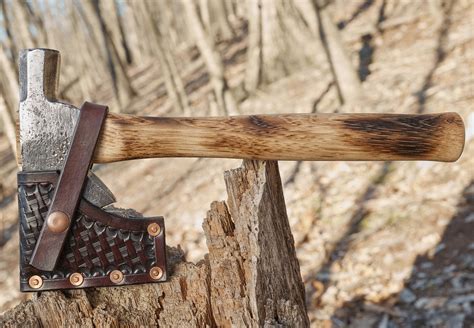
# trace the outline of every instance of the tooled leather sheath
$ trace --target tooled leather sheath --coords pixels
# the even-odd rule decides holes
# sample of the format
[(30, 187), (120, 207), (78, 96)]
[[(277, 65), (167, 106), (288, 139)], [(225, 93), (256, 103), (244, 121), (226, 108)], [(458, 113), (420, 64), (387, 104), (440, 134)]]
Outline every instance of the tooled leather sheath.
[[(126, 218), (108, 212), (91, 204), (81, 196), (82, 185), (90, 165), (93, 147), (85, 157), (89, 157), (86, 163), (69, 166), (74, 168), (73, 179), (63, 171), (60, 175), (56, 172), (19, 172), (18, 179), (20, 226), (20, 290), (25, 291), (111, 286), (164, 281), (167, 276), (166, 268), (165, 235), (164, 221), (162, 217), (143, 218), (138, 216)], [(58, 233), (51, 230), (47, 223), (48, 214), (55, 211), (63, 211), (70, 216), (70, 223), (65, 231)], [(87, 126), (94, 126), (97, 130), (91, 138), (97, 138), (102, 122), (93, 124), (87, 123), (81, 128), (82, 111), (76, 130), (87, 130)], [(73, 140), (69, 154), (73, 154), (82, 151)], [(85, 172), (81, 171), (78, 166), (86, 167)], [(64, 168), (67, 172), (68, 157)], [(61, 188), (61, 181), (68, 184)], [(82, 157), (74, 154), (74, 160)], [(79, 190), (74, 195), (74, 189)], [(77, 185), (70, 186), (71, 182)], [(88, 121), (82, 120), (83, 124)]]

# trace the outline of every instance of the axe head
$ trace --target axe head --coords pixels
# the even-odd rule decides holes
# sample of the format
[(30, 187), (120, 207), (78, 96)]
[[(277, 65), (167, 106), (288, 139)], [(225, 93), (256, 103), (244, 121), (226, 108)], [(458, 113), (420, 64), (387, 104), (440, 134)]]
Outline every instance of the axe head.
[[(67, 103), (57, 101), (57, 94), (60, 71), (60, 54), (57, 50), (43, 49), (27, 49), (21, 51), (19, 67), (20, 85), (19, 130), (20, 159), (23, 171), (60, 171), (64, 165), (74, 132), (74, 128), (79, 116), (79, 109)], [(115, 202), (115, 198), (108, 188), (93, 173), (89, 172), (84, 192), (84, 197), (99, 208)]]

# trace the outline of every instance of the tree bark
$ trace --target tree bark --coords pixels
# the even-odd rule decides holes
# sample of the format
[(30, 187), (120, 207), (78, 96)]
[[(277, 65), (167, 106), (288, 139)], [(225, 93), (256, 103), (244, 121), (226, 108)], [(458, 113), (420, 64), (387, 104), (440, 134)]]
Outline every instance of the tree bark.
[(15, 121), (11, 113), (8, 108), (2, 95), (0, 95), (0, 118), (3, 123), (3, 129), (12, 150), (12, 151), (16, 159), (16, 153), (17, 147), (16, 140), (15, 125)]
[(223, 0), (211, 0), (209, 8), (211, 8), (211, 12), (215, 18), (216, 28), (217, 33), (221, 40), (229, 40), (233, 38), (235, 34), (229, 20), (226, 6)]
[(93, 72), (97, 74), (88, 74), (93, 82), (92, 84), (97, 85), (103, 82), (104, 77), (108, 75), (107, 60), (104, 48), (102, 48), (100, 27), (95, 17), (92, 6), (80, 1), (76, 0), (69, 4), (71, 17), (71, 23), (77, 39), (79, 48), (83, 44), (90, 44), (87, 52), (81, 51), (78, 54), (88, 66), (88, 72)]
[(361, 83), (348, 55), (341, 40), (338, 29), (329, 16), (326, 9), (322, 9), (316, 0), (314, 0), (314, 5), (317, 15), (320, 38), (327, 56), (328, 61), (335, 80), (338, 93), (339, 100), (341, 104), (346, 104), (351, 105), (356, 104), (362, 100), (363, 94)]
[(85, 1), (86, 5), (92, 5), (97, 19), (98, 20), (103, 40), (103, 44), (106, 51), (109, 70), (112, 80), (114, 93), (122, 111), (127, 106), (130, 100), (136, 93), (131, 84), (131, 81), (128, 76), (125, 68), (125, 64), (121, 61), (117, 48), (117, 46), (113, 41), (112, 37), (104, 19), (99, 3), (99, 0), (91, 0), (91, 4), (89, 1)]
[(225, 173), (228, 197), (228, 202), (214, 202), (203, 223), (209, 254), (197, 264), (185, 262), (180, 250), (172, 248), (168, 250), (172, 273), (169, 282), (139, 286), (95, 289), (81, 291), (45, 292), (7, 312), (0, 319), (0, 325), (5, 328), (18, 326), (39, 327), (46, 326), (119, 327), (258, 327), (267, 326), (308, 327), (309, 323), (304, 302), (304, 286), (302, 282), (286, 211), (277, 162), (245, 161), (242, 167)]
[(142, 1), (144, 2), (136, 2), (133, 4), (135, 9), (140, 15), (142, 18), (142, 24), (146, 27), (144, 32), (153, 35), (153, 44), (154, 54), (151, 56), (158, 59), (165, 83), (166, 90), (168, 95), (178, 110), (185, 115), (190, 115), (191, 113), (187, 96), (182, 80), (171, 52), (171, 46), (169, 38), (160, 29), (160, 27), (156, 18), (160, 14), (156, 9), (155, 4)]
[(115, 0), (111, 1), (99, 1), (99, 4), (103, 20), (104, 20), (109, 36), (116, 48), (117, 53), (120, 60), (124, 65), (129, 65), (131, 59), (129, 50), (126, 45), (126, 40), (124, 37), (123, 29), (121, 26), (120, 15), (118, 11), (117, 6), (119, 6)]
[(188, 25), (190, 32), (194, 37), (195, 42), (205, 63), (210, 76), (211, 83), (213, 87), (217, 103), (222, 113), (226, 115), (236, 114), (238, 111), (235, 99), (230, 90), (224, 75), (224, 67), (221, 57), (216, 48), (211, 34), (206, 32), (197, 11), (195, 4), (191, 1), (186, 1), (182, 1), (188, 20)]
[(10, 59), (6, 56), (5, 47), (0, 43), (0, 84), (3, 90), (4, 98), (7, 108), (12, 115), (16, 111), (18, 106), (19, 96), (18, 76), (15, 67), (15, 63)]
[[(92, 94), (103, 78), (104, 75), (107, 76), (107, 71), (104, 67), (101, 55), (101, 50), (98, 46), (94, 45), (94, 39), (92, 35), (88, 34), (86, 24), (81, 18), (80, 9), (70, 2), (66, 4), (67, 17), (71, 25), (73, 33), (71, 36), (76, 40), (71, 46), (71, 50), (75, 51), (76, 55), (69, 58), (73, 61), (78, 81), (78, 88), (72, 92), (76, 98), (72, 101), (82, 101), (85, 99), (91, 99), (93, 98)], [(83, 51), (83, 45), (92, 42), (92, 46), (88, 48), (88, 51)], [(81, 72), (88, 72), (85, 74), (81, 74)], [(63, 89), (63, 95), (66, 90)]]
[(42, 13), (38, 14), (38, 11), (42, 11), (36, 1), (32, 4), (26, 1), (20, 1), (29, 15), (30, 19), (33, 23), (35, 27), (36, 33), (36, 44), (41, 47), (47, 46), (48, 42), (48, 36), (46, 31), (44, 22), (42, 17)]
[[(3, 24), (3, 28), (6, 36), (5, 41), (5, 49), (9, 49), (11, 54), (11, 63), (17, 63), (18, 49), (12, 33), (12, 27), (10, 19), (10, 13), (7, 7), (6, 0), (0, 0), (0, 7), (2, 12), (3, 20), (2, 18)], [(15, 74), (18, 78), (18, 75), (15, 70)]]
[(12, 5), (15, 18), (15, 29), (18, 33), (20, 43), (22, 48), (31, 48), (36, 46), (36, 42), (32, 36), (29, 27), (30, 23), (27, 11), (23, 2), (21, 1), (12, 1)]
[(201, 21), (206, 32), (213, 36), (214, 36), (214, 34), (213, 27), (211, 22), (210, 11), (209, 0), (199, 0), (199, 5), (198, 7)]
[(271, 83), (278, 79), (317, 61), (314, 59), (315, 45), (314, 35), (311, 31), (298, 8), (302, 1), (294, 2), (279, 0), (267, 0), (253, 1), (249, 0), (247, 14), (249, 21), (249, 46), (247, 50), (248, 66), (246, 72), (246, 90), (253, 93), (260, 84)]
[(133, 62), (132, 52), (131, 52), (127, 36), (127, 32), (126, 34), (125, 29), (124, 15), (120, 13), (120, 4), (116, 1), (113, 2), (114, 10), (114, 15), (116, 19), (120, 34), (121, 37), (120, 40), (123, 50), (125, 58), (126, 63), (130, 66)]
[(251, 93), (256, 91), (262, 79), (261, 75), (262, 71), (262, 28), (261, 5), (261, 0), (247, 0), (248, 10), (248, 15), (249, 33), (248, 38), (247, 61), (245, 76), (245, 90)]

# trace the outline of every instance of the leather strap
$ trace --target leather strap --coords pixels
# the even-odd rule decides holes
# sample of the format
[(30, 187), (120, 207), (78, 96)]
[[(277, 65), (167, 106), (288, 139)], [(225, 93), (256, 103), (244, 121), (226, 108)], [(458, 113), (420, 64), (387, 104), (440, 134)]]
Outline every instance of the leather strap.
[(63, 170), (61, 172), (56, 190), (44, 224), (41, 231), (34, 251), (30, 260), (30, 264), (38, 269), (46, 271), (52, 271), (55, 267), (68, 232), (73, 223), (73, 219), (80, 199), (87, 173), (92, 164), (92, 158), (99, 135), (101, 129), (107, 113), (107, 107), (105, 106), (85, 102), (81, 108), (79, 117)]

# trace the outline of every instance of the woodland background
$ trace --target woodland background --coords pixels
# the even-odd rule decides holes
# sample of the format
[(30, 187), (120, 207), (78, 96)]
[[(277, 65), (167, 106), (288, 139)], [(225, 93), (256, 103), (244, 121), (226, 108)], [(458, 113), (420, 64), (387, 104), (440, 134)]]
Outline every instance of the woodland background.
[[(0, 138), (0, 312), (7, 310), (29, 296), (18, 293), (18, 220), (16, 208), (15, 117), (18, 106), (18, 53), (21, 48), (44, 47), (60, 50), (62, 57), (60, 97), (78, 107), (85, 100), (106, 104), (115, 112), (165, 116), (194, 116), (269, 113), (348, 112), (427, 113), (456, 110), (464, 119), (467, 127), (465, 152), (456, 163), (407, 162), (280, 162), (288, 211), (306, 290), (308, 311), (313, 326), (373, 326), (384, 327), (409, 326), (461, 327), (474, 325), (474, 113), (474, 2), (470, 0), (423, 0), (411, 1), (377, 0), (326, 1), (310, 0), (174, 0), (139, 1), (87, 0), (34, 0), (30, 1), (0, 0), (0, 110), (2, 123)], [(189, 261), (199, 261), (207, 250), (200, 225), (211, 201), (224, 199), (225, 193), (222, 171), (239, 166), (240, 161), (217, 159), (155, 159), (96, 166), (96, 172), (114, 192), (121, 207), (131, 207), (148, 215), (164, 215), (167, 220), (167, 238), (170, 245), (181, 245)]]

